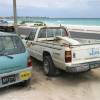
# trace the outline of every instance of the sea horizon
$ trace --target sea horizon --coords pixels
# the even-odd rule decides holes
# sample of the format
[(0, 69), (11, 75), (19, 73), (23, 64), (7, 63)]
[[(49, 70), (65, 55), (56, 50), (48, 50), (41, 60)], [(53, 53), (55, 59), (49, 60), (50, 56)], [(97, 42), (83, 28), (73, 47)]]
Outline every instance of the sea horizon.
[[(100, 18), (64, 18), (60, 17), (62, 18), (59, 18), (55, 17), (57, 18), (53, 17), (52, 18), (50, 17), (44, 17), (36, 16), (38, 17), (33, 16), (35, 17), (31, 16), (19, 16), (17, 17), (18, 21), (18, 22), (25, 21), (29, 22), (27, 21), (32, 22), (42, 22), (50, 24), (58, 24), (73, 25), (79, 25), (94, 26), (100, 26)], [(11, 16), (9, 17), (4, 17), (4, 19), (11, 20), (13, 20), (13, 17)]]

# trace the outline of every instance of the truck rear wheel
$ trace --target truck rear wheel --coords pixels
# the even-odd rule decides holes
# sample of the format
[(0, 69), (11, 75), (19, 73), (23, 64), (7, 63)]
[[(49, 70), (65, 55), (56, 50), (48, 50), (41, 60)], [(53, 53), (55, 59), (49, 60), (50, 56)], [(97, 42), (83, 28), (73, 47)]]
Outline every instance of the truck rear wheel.
[(56, 68), (52, 60), (51, 56), (47, 55), (49, 56), (44, 56), (43, 61), (43, 63), (44, 73), (49, 76), (55, 76), (59, 74), (60, 74), (59, 70)]

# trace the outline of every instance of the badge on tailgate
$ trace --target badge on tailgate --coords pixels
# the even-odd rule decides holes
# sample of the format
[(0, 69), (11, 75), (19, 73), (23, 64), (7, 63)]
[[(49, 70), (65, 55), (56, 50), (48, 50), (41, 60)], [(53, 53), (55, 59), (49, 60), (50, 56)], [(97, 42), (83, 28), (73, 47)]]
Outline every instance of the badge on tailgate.
[(89, 55), (90, 53), (90, 56), (100, 56), (100, 48), (91, 48)]

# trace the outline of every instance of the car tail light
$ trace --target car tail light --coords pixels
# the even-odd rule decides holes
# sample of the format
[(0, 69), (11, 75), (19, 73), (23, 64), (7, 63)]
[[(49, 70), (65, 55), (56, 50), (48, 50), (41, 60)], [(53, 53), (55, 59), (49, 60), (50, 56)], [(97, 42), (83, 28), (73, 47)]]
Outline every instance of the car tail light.
[(71, 50), (69, 51), (65, 51), (65, 62), (68, 63), (72, 61), (72, 54)]
[(32, 60), (30, 56), (28, 59), (27, 65), (28, 67), (32, 67)]

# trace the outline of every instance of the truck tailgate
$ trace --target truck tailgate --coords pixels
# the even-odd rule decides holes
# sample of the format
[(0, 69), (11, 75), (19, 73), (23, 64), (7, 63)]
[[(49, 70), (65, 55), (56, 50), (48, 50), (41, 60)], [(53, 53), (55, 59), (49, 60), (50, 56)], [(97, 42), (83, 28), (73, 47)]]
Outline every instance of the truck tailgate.
[(72, 61), (74, 63), (80, 63), (89, 62), (96, 61), (100, 60), (100, 44), (90, 44), (92, 45), (88, 45), (74, 46), (72, 48), (72, 56), (73, 54)]

